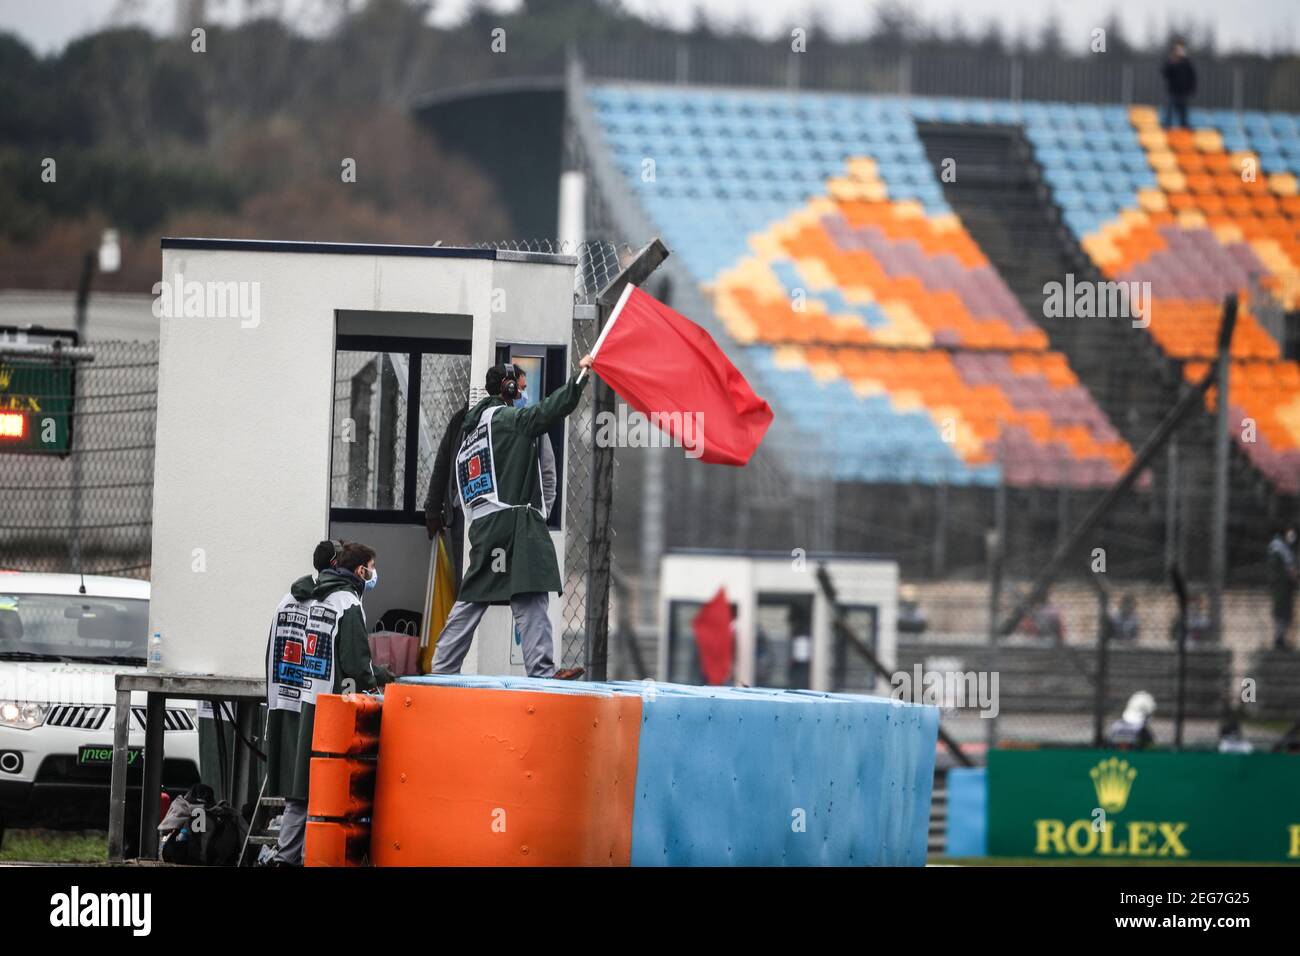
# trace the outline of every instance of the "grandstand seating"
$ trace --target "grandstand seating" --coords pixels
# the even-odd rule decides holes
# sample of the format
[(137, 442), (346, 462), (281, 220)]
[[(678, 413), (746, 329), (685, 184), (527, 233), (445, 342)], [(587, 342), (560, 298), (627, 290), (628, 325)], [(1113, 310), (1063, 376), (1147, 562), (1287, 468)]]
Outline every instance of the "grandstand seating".
[[(1110, 279), (1151, 283), (1150, 332), (1166, 355), (1182, 362), (1184, 375), (1191, 382), (1203, 375), (1215, 351), (1221, 300), (1228, 292), (1248, 290), (1253, 278), (1287, 310), (1300, 306), (1300, 205), (1295, 172), (1300, 166), (1300, 136), (1293, 117), (1197, 111), (1194, 129), (1163, 130), (1151, 107), (1134, 107), (1126, 113), (1131, 139), (1120, 154), (1131, 164), (1136, 146), (1152, 178), (1138, 189), (1133, 203), (1091, 218), (1078, 212), (1068, 159), (1047, 148), (1036, 152), (1067, 221), (1098, 268)], [(1232, 348), (1234, 366), (1230, 381), (1230, 408), (1234, 437), (1258, 469), (1284, 494), (1300, 492), (1300, 407), (1294, 385), (1300, 384), (1300, 365), (1282, 358), (1280, 345), (1256, 319), (1248, 296), (1243, 304)], [(1118, 147), (1117, 142), (1097, 143), (1084, 134), (1072, 142), (1077, 152), (1092, 152), (1100, 163)]]
[[(605, 137), (652, 219), (712, 293), (718, 316), (731, 336), (749, 348), (764, 389), (820, 439), (838, 477), (868, 481), (994, 484), (1002, 473), (1010, 484), (1091, 487), (1109, 484), (1131, 460), (1131, 451), (1007, 287), (948, 207), (904, 101), (873, 98), (598, 87), (593, 94)], [(990, 120), (1009, 120), (1006, 110), (989, 110)]]
[[(1065, 224), (1106, 278), (1152, 283), (1149, 335), (1193, 379), (1213, 353), (1221, 297), (1254, 277), (1289, 309), (1299, 304), (1300, 133), (1294, 117), (1197, 111), (1193, 131), (1163, 131), (1150, 108), (599, 84), (589, 91), (601, 132), (647, 214), (709, 292), (725, 331), (746, 348), (767, 394), (821, 441), (841, 479), (989, 484), (1097, 486), (1111, 482), (1132, 458), (1129, 448), (954, 215), (917, 134), (918, 121), (1022, 126)], [(1257, 441), (1236, 434), (1253, 463), (1285, 494), (1300, 491), (1300, 367), (1281, 359), (1279, 344), (1257, 320), (1247, 299), (1234, 342), (1233, 408), (1257, 422)]]

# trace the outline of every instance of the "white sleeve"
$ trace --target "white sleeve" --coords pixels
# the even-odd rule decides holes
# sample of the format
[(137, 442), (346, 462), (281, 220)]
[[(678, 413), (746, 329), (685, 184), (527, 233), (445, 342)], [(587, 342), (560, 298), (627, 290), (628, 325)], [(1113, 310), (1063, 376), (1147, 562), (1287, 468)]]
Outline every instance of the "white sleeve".
[(544, 514), (549, 519), (556, 498), (557, 486), (557, 473), (554, 452), (549, 435), (543, 434), (541, 438), (539, 456)]

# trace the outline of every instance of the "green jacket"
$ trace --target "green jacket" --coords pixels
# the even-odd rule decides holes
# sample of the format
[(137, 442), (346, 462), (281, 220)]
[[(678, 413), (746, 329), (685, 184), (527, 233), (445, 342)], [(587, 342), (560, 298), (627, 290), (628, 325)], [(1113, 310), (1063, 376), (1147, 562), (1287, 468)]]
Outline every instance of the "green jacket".
[(538, 440), (556, 422), (570, 415), (579, 403), (587, 378), (579, 383), (576, 376), (541, 402), (524, 408), (508, 407), (498, 395), (483, 399), (467, 412), (461, 434), (461, 443), (477, 427), (486, 408), (500, 406), (492, 418), (492, 451), (501, 501), (514, 505), (529, 504), (536, 506), (499, 511), (474, 519), (469, 528), (470, 558), (457, 598), (461, 601), (500, 604), (508, 603), (515, 594), (561, 591), (561, 581), (554, 547), (541, 512), (543, 501), (540, 481)]
[[(314, 728), (314, 704), (304, 701), (297, 712), (273, 707), (268, 711), (266, 734), (266, 795), (304, 800), (308, 797), (309, 774)], [(332, 693), (343, 693), (343, 680), (352, 679), (356, 691), (374, 690), (392, 678), (385, 668), (372, 666), (367, 629), (362, 609), (359, 604), (348, 609), (339, 617), (335, 639)], [(289, 590), (296, 601), (320, 600), (334, 592), (349, 589), (359, 597), (364, 593), (364, 584), (354, 574), (327, 569), (315, 581), (310, 575), (296, 580)], [(267, 659), (269, 664), (272, 649), (268, 645)], [(274, 642), (274, 626), (269, 640)], [(268, 685), (272, 675), (267, 673)]]

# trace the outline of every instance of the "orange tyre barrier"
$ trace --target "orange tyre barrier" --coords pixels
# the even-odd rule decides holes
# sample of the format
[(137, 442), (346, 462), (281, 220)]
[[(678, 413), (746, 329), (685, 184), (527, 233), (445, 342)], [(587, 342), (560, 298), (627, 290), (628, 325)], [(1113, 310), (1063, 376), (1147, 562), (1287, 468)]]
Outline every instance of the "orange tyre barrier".
[(376, 866), (481, 865), (538, 865), (625, 866), (629, 864), (641, 707), (640, 697), (602, 692), (552, 693), (477, 687), (402, 684), (390, 685), (385, 694), (380, 761), (377, 773), (371, 857)]
[(364, 694), (320, 695), (317, 700), (313, 736), (313, 756), (311, 765), (304, 861), (307, 866), (361, 866), (368, 861), (376, 761), (379, 745), (383, 698)]
[(314, 757), (311, 761), (308, 813), (310, 817), (344, 818), (369, 815), (373, 805), (375, 762), (351, 759)]
[(378, 746), (382, 698), (364, 694), (344, 694), (340, 695), (322, 695), (317, 699), (313, 737), (313, 752), (350, 755), (376, 753)]
[(327, 866), (336, 867), (365, 865), (370, 847), (370, 827), (353, 823), (309, 820), (306, 826), (306, 836), (304, 862), (305, 866)]

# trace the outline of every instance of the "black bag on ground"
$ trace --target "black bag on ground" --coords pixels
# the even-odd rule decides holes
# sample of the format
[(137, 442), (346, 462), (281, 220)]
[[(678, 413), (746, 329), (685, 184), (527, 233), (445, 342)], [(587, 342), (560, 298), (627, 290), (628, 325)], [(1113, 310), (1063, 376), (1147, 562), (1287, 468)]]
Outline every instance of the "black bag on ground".
[(211, 786), (199, 783), (194, 785), (182, 796), (177, 798), (159, 827), (161, 837), (160, 858), (165, 862), (188, 865), (221, 866), (237, 865), (248, 826), (229, 803), (217, 800)]

